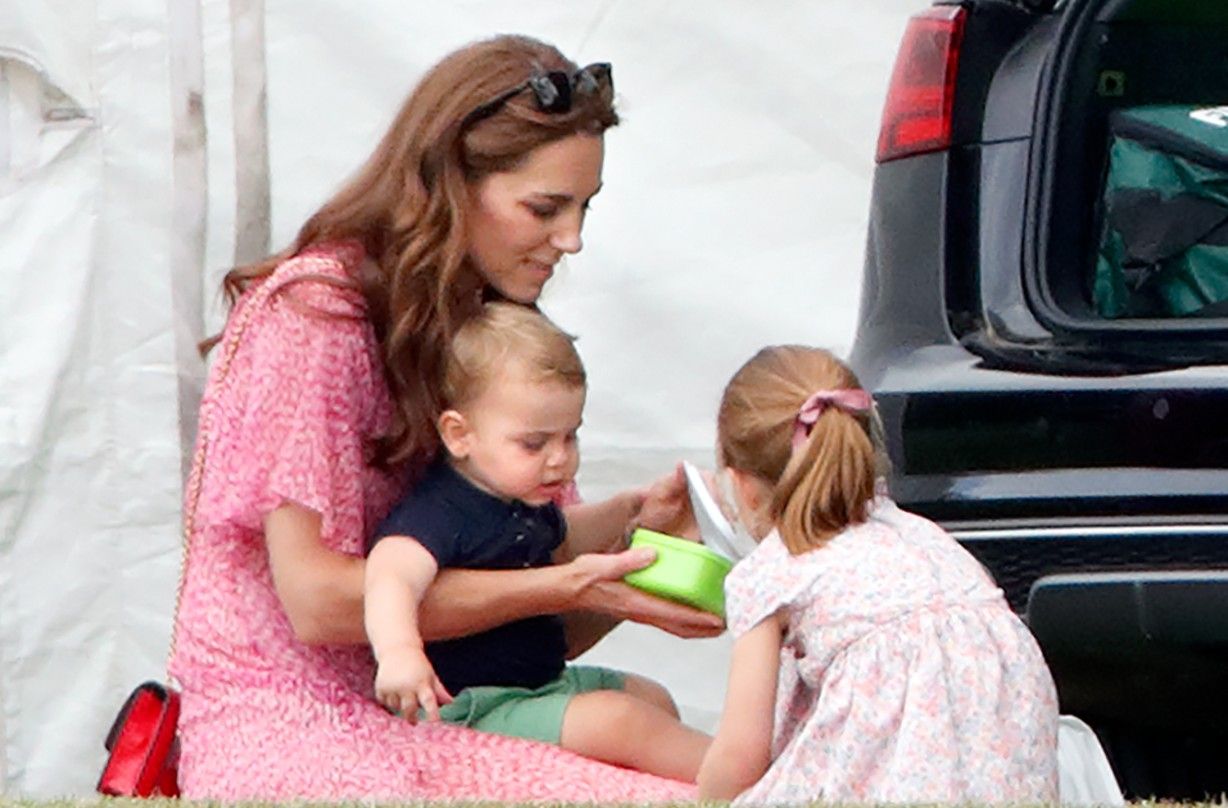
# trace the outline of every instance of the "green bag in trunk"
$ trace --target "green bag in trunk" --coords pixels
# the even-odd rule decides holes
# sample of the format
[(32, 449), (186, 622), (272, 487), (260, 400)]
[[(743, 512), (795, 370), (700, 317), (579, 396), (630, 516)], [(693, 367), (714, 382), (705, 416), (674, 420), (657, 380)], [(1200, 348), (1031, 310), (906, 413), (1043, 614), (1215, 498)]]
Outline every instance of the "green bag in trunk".
[(1102, 205), (1102, 231), (1092, 293), (1093, 304), (1100, 315), (1108, 318), (1137, 317), (1228, 316), (1228, 107), (1201, 108), (1177, 105), (1159, 105), (1120, 109), (1109, 115), (1110, 151)]

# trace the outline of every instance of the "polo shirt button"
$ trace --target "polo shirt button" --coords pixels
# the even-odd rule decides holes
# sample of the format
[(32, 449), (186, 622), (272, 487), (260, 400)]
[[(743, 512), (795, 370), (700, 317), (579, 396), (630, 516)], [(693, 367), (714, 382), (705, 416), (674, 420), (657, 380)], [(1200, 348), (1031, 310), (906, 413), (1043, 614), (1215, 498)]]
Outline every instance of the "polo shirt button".
[(522, 567), (527, 568), (531, 567), (530, 566), (530, 562), (526, 561), (527, 562), (523, 562)]
[(517, 533), (514, 540), (516, 542), (520, 542), (524, 540), (525, 536), (523, 533)]

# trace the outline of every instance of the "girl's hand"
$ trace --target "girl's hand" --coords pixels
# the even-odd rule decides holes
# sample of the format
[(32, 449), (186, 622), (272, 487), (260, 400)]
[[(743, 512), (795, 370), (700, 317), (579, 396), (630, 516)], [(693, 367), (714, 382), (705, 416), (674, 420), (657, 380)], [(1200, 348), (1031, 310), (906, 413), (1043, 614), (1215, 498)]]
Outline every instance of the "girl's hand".
[(646, 547), (612, 554), (598, 553), (581, 555), (564, 566), (570, 572), (574, 594), (570, 601), (573, 609), (595, 612), (654, 626), (682, 638), (717, 637), (724, 629), (724, 621), (717, 615), (650, 595), (623, 582), (623, 576), (648, 565), (655, 559), (655, 553)]
[(699, 530), (691, 505), (682, 465), (679, 463), (672, 472), (660, 478), (639, 492), (641, 498), (640, 507), (633, 513), (628, 529), (638, 526), (670, 535), (699, 541)]
[(375, 684), (375, 694), (377, 701), (393, 712), (399, 714), (411, 723), (417, 722), (419, 708), (425, 711), (428, 721), (440, 721), (439, 706), (450, 703), (453, 699), (438, 678), (422, 648), (403, 646), (380, 654)]

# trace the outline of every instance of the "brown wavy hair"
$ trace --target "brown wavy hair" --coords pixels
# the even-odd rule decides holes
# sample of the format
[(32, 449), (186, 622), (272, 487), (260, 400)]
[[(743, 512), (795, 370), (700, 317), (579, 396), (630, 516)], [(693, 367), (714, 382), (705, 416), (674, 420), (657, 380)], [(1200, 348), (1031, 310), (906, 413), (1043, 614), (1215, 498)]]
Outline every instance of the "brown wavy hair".
[(358, 239), (373, 264), (351, 280), (366, 298), (367, 314), (379, 344), (395, 410), (390, 429), (375, 445), (374, 461), (382, 467), (407, 462), (419, 470), (438, 450), (434, 419), (441, 409), (440, 386), (445, 348), (458, 327), (479, 311), (487, 285), (469, 259), (466, 232), (469, 187), (490, 174), (514, 170), (537, 148), (579, 133), (598, 136), (619, 122), (609, 86), (595, 93), (575, 94), (571, 111), (556, 114), (539, 110), (531, 91), (515, 94), (488, 116), (472, 114), (534, 75), (550, 71), (577, 72), (577, 66), (549, 44), (519, 35), (504, 35), (467, 45), (444, 58), (422, 78), (400, 109), (387, 132), (367, 162), (324, 206), (308, 219), (288, 248), (256, 264), (235, 268), (223, 280), (223, 291), (231, 305), (248, 286), (268, 276), (281, 262), (314, 244), (346, 239)]
[(806, 442), (795, 451), (792, 445), (795, 420), (802, 405), (814, 392), (824, 389), (862, 389), (856, 375), (828, 351), (812, 347), (789, 345), (763, 348), (739, 369), (725, 389), (718, 414), (718, 462), (756, 477), (773, 488), (768, 514), (790, 552), (796, 554), (818, 547), (847, 526), (865, 521), (878, 474), (882, 471), (881, 449), (873, 435), (873, 414), (857, 415), (829, 406), (816, 421)]

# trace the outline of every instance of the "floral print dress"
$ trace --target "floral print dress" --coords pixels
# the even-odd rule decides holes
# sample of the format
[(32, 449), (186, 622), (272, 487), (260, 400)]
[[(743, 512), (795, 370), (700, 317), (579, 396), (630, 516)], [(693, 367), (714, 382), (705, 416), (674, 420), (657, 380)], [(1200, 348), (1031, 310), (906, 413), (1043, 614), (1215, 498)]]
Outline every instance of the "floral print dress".
[(208, 446), (189, 549), (170, 672), (182, 690), (180, 783), (184, 797), (224, 800), (432, 800), (656, 802), (692, 798), (694, 786), (592, 761), (550, 745), (478, 732), (449, 724), (410, 724), (386, 712), (372, 698), (374, 663), (366, 646), (308, 646), (298, 640), (275, 591), (263, 534), (263, 517), (285, 502), (299, 503), (322, 516), (321, 541), (338, 553), (361, 556), (364, 539), (400, 493), (401, 481), (366, 464), (367, 440), (385, 428), (392, 408), (377, 347), (359, 294), (317, 279), (350, 277), (365, 255), (357, 244), (342, 243), (313, 248), (283, 263), (269, 278), (243, 295), (231, 317), (217, 354), (233, 350), (233, 360), (224, 374), (215, 360), (201, 407), (199, 440)]
[(1056, 742), (1058, 712), (1054, 684), (1036, 642), (977, 561), (938, 525), (899, 509), (888, 497), (874, 499), (866, 522), (844, 530), (819, 549), (792, 556), (774, 532), (730, 572), (726, 585), (730, 629), (738, 637), (771, 615), (781, 612), (785, 622), (770, 768), (760, 780), (736, 799), (740, 805), (812, 802), (921, 802), (950, 803), (1057, 802)]

